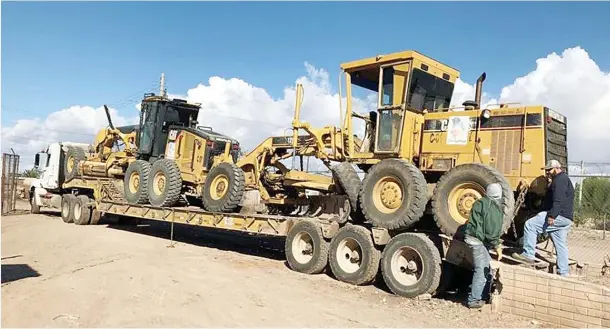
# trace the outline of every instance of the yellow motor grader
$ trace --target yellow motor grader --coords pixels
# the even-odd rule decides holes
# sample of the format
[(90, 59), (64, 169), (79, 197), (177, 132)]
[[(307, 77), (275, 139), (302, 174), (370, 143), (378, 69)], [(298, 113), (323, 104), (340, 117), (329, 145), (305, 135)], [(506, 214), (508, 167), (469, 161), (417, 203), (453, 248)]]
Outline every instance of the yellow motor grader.
[[(370, 221), (375, 226), (392, 230), (408, 229), (421, 218), (427, 210), (431, 212), (440, 230), (452, 236), (467, 220), (473, 203), (483, 195), (487, 184), (498, 182), (502, 185), (506, 233), (518, 209), (535, 210), (546, 191), (547, 182), (542, 168), (547, 160), (556, 159), (565, 165), (567, 158), (567, 118), (544, 106), (501, 104), (496, 108), (481, 108), (481, 94), (485, 73), (477, 80), (475, 100), (464, 102), (461, 107), (449, 107), (459, 71), (415, 51), (404, 51), (349, 62), (341, 65), (346, 85), (347, 105), (340, 127), (330, 126), (315, 128), (299, 120), (300, 111), (299, 100), (303, 88), (299, 85), (292, 136), (270, 137), (236, 164), (244, 173), (245, 184), (232, 182), (230, 176), (211, 170), (209, 183), (204, 186), (204, 194), (211, 190), (249, 189), (259, 191), (262, 200), (279, 203), (299, 198), (291, 195), (292, 186), (322, 191), (327, 196), (339, 194), (348, 198), (352, 221)], [(297, 170), (287, 170), (278, 160), (301, 155), (313, 155), (331, 168), (334, 176), (323, 178)], [(353, 96), (357, 88), (377, 93), (377, 108), (364, 115), (353, 112)], [(354, 136), (355, 119), (364, 121), (366, 128), (363, 136)], [(354, 166), (366, 171), (364, 181), (360, 181)], [(278, 170), (271, 175), (262, 170), (271, 165)], [(275, 182), (276, 189), (270, 194), (269, 182)], [(217, 181), (222, 181), (222, 188), (218, 189)], [(221, 208), (227, 212), (236, 207)]]

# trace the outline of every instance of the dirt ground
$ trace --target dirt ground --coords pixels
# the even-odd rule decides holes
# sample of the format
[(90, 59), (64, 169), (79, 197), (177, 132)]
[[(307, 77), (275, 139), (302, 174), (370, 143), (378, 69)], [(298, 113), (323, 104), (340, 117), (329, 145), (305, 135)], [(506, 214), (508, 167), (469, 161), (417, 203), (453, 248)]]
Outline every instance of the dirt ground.
[(467, 309), (457, 301), (434, 299), (426, 301), (401, 298), (388, 293), (383, 285), (356, 287), (338, 281), (326, 274), (306, 275), (289, 270), (285, 264), (281, 239), (258, 238), (179, 225), (175, 230), (176, 245), (170, 249), (169, 224), (154, 222), (84, 226), (63, 223), (57, 215), (31, 215), (2, 216), (2, 327), (192, 327), (196, 326), (267, 327), (278, 326), (297, 327), (537, 327), (539, 323), (512, 315)]

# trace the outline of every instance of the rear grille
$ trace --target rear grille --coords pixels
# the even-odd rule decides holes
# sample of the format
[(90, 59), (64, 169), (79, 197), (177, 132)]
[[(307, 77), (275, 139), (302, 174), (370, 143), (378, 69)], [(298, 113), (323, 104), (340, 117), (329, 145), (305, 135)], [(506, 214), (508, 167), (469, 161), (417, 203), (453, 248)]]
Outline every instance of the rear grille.
[(567, 141), (567, 119), (555, 113), (551, 113), (552, 110), (545, 108), (545, 119), (546, 161), (548, 161), (553, 159), (559, 161), (564, 166), (564, 170), (568, 170), (567, 162), (568, 158)]
[(520, 157), (520, 150), (522, 134), (522, 130), (496, 130), (492, 132), (491, 148), (490, 153), (491, 159), (490, 164), (503, 174), (508, 175), (519, 175)]

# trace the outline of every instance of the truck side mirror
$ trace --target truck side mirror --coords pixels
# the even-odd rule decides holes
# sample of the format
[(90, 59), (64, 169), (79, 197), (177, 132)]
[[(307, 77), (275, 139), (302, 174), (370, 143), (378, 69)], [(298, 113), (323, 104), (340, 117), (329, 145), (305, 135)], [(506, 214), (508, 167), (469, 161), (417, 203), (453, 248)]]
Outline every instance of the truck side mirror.
[(35, 156), (34, 163), (34, 167), (37, 168), (39, 167), (40, 163), (40, 153), (37, 153)]

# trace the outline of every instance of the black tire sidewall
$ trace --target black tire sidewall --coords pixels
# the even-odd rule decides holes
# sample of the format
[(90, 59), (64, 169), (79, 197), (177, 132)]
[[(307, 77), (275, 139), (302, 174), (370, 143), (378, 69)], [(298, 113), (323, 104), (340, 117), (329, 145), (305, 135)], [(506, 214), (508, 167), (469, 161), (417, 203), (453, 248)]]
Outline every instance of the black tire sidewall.
[[(170, 160), (165, 159), (161, 159), (154, 162), (150, 170), (148, 179), (147, 188), (148, 198), (151, 205), (160, 205), (166, 203), (169, 196), (170, 189), (172, 184), (170, 181), (172, 175), (170, 167), (177, 165)], [(165, 177), (165, 183), (164, 188), (161, 192), (161, 195), (156, 195), (154, 192), (154, 177), (159, 171), (162, 172)]]
[[(387, 159), (373, 166), (366, 175), (362, 185), (362, 191), (360, 200), (361, 206), (367, 217), (377, 226), (388, 229), (392, 229), (405, 228), (421, 218), (411, 218), (409, 212), (413, 210), (412, 207), (419, 207), (415, 204), (415, 187), (411, 184), (417, 184), (417, 177), (412, 177), (409, 168), (403, 163), (394, 159)], [(382, 212), (377, 209), (373, 201), (374, 195), (374, 187), (379, 180), (386, 176), (391, 176), (398, 180), (402, 186), (403, 197), (403, 201), (399, 208), (394, 212), (387, 214)]]
[[(204, 187), (202, 195), (203, 202), (206, 208), (215, 209), (219, 209), (224, 207), (227, 202), (227, 198), (231, 198), (231, 190), (236, 183), (237, 185), (235, 172), (232, 166), (228, 163), (222, 163), (217, 166), (213, 168), (207, 176), (205, 180)], [(223, 174), (227, 177), (229, 181), (225, 195), (221, 198), (215, 201), (211, 196), (210, 190), (212, 182), (216, 177)]]
[[(148, 166), (148, 171), (150, 174), (150, 164), (141, 160), (138, 160), (131, 163), (128, 167), (125, 174), (124, 183), (124, 189), (125, 199), (130, 203), (136, 203), (141, 202), (142, 199), (148, 199), (147, 193), (148, 177), (150, 175), (145, 173), (144, 166)], [(132, 193), (129, 188), (129, 183), (131, 175), (137, 173), (140, 177), (140, 183), (138, 187), (138, 191), (136, 193)]]
[(81, 213), (79, 218), (77, 218), (75, 212), (73, 215), (74, 223), (77, 225), (88, 225), (90, 221), (91, 217), (90, 209), (87, 206), (88, 201), (88, 197), (78, 196), (74, 198), (73, 202), (74, 208), (76, 205), (80, 205), (81, 209)]
[[(368, 231), (363, 230), (359, 230), (360, 226), (348, 225), (342, 228), (332, 239), (329, 247), (329, 262), (332, 272), (338, 280), (354, 284), (363, 284), (368, 283), (369, 280), (364, 278), (370, 270), (371, 266), (378, 268), (379, 264), (378, 262), (379, 258), (372, 255), (379, 252), (375, 247)], [(345, 238), (350, 238), (357, 241), (362, 252), (361, 266), (357, 271), (350, 273), (343, 271), (339, 265), (337, 257), (337, 249), (339, 245)], [(365, 231), (368, 236), (365, 238)]]
[[(446, 177), (441, 179), (434, 192), (434, 201), (433, 211), (435, 220), (442, 228), (443, 232), (449, 235), (454, 235), (462, 225), (455, 221), (451, 215), (448, 202), (451, 191), (459, 184), (469, 182), (473, 182), (481, 186), (484, 190), (490, 184), (499, 182), (487, 168), (480, 166), (476, 166), (469, 164), (460, 166), (456, 167), (446, 173)], [(505, 220), (503, 211), (504, 204), (501, 204), (500, 208), (502, 212), (503, 220), (503, 229)], [(506, 200), (505, 194), (502, 201)]]
[[(67, 194), (69, 195), (65, 195), (62, 197), (61, 210), (61, 214), (62, 220), (66, 223), (72, 223), (72, 198), (71, 194)], [(67, 213), (64, 217), (64, 208), (68, 209), (67, 210)]]
[[(329, 244), (324, 239), (320, 228), (314, 224), (308, 221), (300, 221), (291, 228), (286, 237), (285, 246), (286, 259), (290, 267), (297, 272), (312, 274), (323, 269), (317, 269), (317, 263), (322, 262), (327, 263), (328, 252), (328, 248), (323, 248), (322, 244)], [(312, 238), (313, 248), (312, 258), (309, 262), (304, 264), (297, 261), (293, 255), (292, 243), (300, 232), (305, 232)]]
[[(423, 241), (421, 237), (407, 233), (396, 236), (386, 245), (383, 251), (380, 265), (384, 281), (390, 290), (397, 295), (405, 297), (412, 298), (427, 293), (431, 293), (431, 290), (435, 290), (439, 287), (431, 287), (435, 278), (434, 268), (439, 272), (435, 274), (440, 278), (440, 269), (435, 267), (440, 267), (440, 264), (434, 264), (435, 257), (430, 252), (438, 252), (435, 250), (430, 250), (429, 245)], [(424, 267), (420, 280), (415, 284), (411, 286), (402, 285), (392, 274), (391, 262), (393, 254), (401, 248), (407, 245), (418, 252)]]

